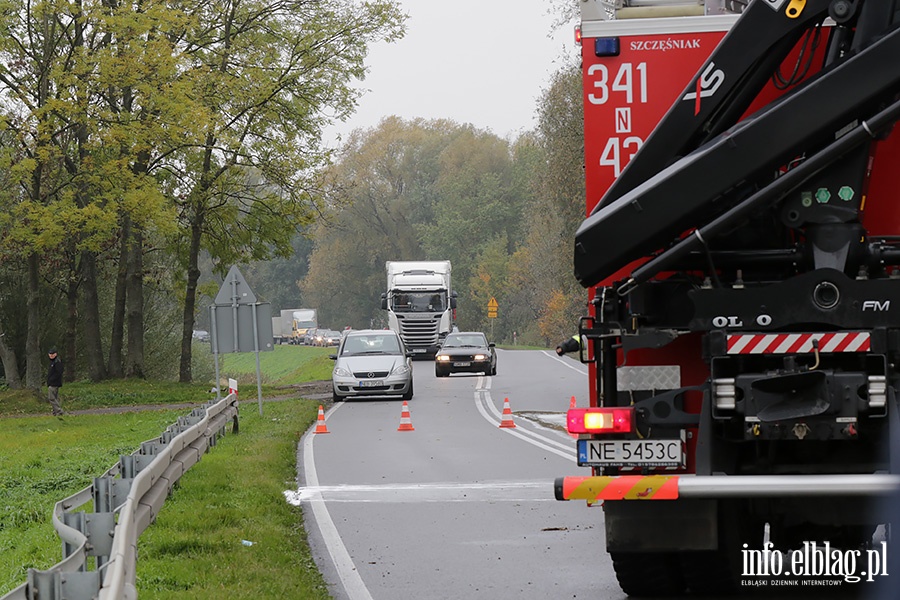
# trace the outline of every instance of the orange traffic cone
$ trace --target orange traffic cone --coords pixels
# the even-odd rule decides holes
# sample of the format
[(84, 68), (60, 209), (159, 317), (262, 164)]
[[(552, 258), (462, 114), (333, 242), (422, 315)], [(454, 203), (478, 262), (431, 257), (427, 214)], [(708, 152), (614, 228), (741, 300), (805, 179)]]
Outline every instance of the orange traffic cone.
[(409, 410), (407, 401), (403, 401), (401, 416), (401, 421), (397, 431), (413, 431), (414, 429), (411, 422)]
[(501, 428), (515, 428), (516, 426), (513, 420), (510, 406), (508, 396), (504, 400), (504, 406), (502, 416), (502, 420), (499, 426)]
[(327, 428), (325, 421), (323, 406), (321, 404), (318, 409), (317, 425), (314, 433), (330, 433)]

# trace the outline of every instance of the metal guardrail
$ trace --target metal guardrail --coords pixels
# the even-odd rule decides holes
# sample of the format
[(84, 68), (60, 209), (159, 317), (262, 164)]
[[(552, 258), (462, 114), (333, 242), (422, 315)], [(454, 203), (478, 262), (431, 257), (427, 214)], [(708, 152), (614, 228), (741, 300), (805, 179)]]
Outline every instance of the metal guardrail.
[[(210, 401), (168, 427), (159, 438), (145, 442), (131, 455), (125, 455), (102, 476), (95, 478), (92, 485), (56, 503), (52, 517), (53, 525), (63, 543), (63, 560), (47, 570), (29, 569), (26, 582), (3, 596), (0, 600), (133, 600), (137, 598), (136, 581), (136, 554), (138, 537), (154, 520), (176, 482), (224, 434), (228, 421), (233, 421), (233, 433), (238, 433), (238, 400), (235, 392), (221, 399)], [(72, 511), (93, 501), (93, 512)]]

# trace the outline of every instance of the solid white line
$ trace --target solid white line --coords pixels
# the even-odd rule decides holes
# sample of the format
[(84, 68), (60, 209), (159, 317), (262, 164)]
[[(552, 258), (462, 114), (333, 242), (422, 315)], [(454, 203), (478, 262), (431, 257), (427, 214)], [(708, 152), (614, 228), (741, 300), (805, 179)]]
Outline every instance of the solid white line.
[[(340, 536), (320, 493), (317, 493), (307, 500), (312, 508), (315, 521), (318, 525), (328, 552), (334, 564), (341, 582), (350, 600), (372, 600), (372, 597), (361, 578)], [(313, 451), (313, 440), (316, 434), (310, 429), (305, 436), (304, 443), (304, 466), (306, 486), (314, 488), (319, 486)], [(328, 411), (326, 418), (336, 410), (342, 405), (337, 404)]]
[[(587, 375), (587, 370), (578, 368), (572, 364), (570, 360), (563, 359), (553, 353), (552, 355), (549, 351), (542, 351), (543, 354), (547, 356), (569, 368), (583, 375)], [(581, 365), (580, 361), (577, 365)]]

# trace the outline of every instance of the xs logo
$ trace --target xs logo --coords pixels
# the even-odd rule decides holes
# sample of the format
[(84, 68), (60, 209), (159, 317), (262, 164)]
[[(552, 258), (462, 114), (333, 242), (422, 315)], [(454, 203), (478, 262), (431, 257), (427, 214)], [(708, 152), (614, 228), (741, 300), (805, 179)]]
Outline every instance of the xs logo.
[(889, 310), (890, 304), (890, 300), (881, 301), (873, 300), (868, 300), (863, 302), (862, 309), (864, 311), (868, 310), (884, 312)]
[(696, 90), (688, 93), (683, 97), (683, 100), (695, 100), (695, 115), (699, 113), (701, 105), (701, 98), (706, 98), (714, 95), (725, 80), (725, 73), (720, 69), (715, 69), (715, 62), (710, 62), (698, 78), (696, 84)]

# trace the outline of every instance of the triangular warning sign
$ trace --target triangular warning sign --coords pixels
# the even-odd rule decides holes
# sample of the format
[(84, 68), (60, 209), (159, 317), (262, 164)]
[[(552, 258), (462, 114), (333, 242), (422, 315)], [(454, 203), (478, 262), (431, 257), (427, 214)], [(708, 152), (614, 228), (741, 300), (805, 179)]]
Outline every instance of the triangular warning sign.
[(256, 297), (246, 280), (237, 267), (234, 264), (230, 269), (215, 299), (215, 305), (232, 305), (236, 299), (238, 304), (253, 304), (258, 302)]

